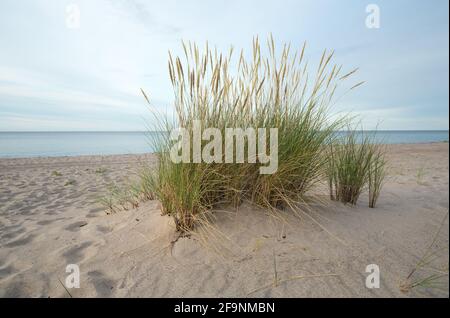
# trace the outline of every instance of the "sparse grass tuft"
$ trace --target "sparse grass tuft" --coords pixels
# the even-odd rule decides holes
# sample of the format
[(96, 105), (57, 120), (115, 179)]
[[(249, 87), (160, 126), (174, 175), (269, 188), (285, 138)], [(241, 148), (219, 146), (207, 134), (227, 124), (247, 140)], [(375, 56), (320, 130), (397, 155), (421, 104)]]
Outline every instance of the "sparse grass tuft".
[(153, 175), (152, 169), (148, 167), (144, 167), (141, 171), (139, 175), (140, 179), (139, 184), (135, 186), (135, 187), (140, 194), (143, 200), (153, 200), (155, 199), (155, 195), (153, 191), (154, 186), (152, 182), (153, 182), (152, 173)]
[(66, 186), (73, 185), (77, 182), (74, 180), (69, 180), (63, 185)]
[(107, 169), (102, 167), (98, 168), (95, 170), (96, 175), (97, 174), (103, 174), (107, 172)]
[[(439, 236), (446, 223), (449, 214), (448, 210), (441, 222), (439, 227), (434, 236), (429, 246), (426, 248), (424, 253), (417, 263), (406, 278), (400, 285), (400, 290), (406, 294), (415, 288), (426, 288), (445, 289), (446, 284), (448, 284), (449, 267), (447, 262), (446, 268), (439, 269), (431, 266), (431, 264), (443, 256), (442, 254), (448, 255), (448, 245), (444, 244), (442, 248), (437, 248)], [(422, 272), (428, 273), (426, 275)]]
[(154, 194), (151, 192), (149, 184), (150, 180), (147, 174), (152, 172), (150, 169), (144, 169), (140, 175), (139, 182), (130, 183), (120, 187), (115, 184), (109, 184), (107, 194), (99, 198), (99, 203), (104, 207), (108, 214), (115, 213), (119, 211), (126, 211), (130, 209), (138, 208), (141, 202), (155, 199), (154, 198)]
[(58, 171), (54, 171), (50, 174), (52, 174), (52, 176), (58, 177), (63, 176), (61, 175), (63, 174)]
[(426, 183), (424, 181), (425, 171), (425, 167), (423, 166), (420, 168), (419, 168), (416, 174), (416, 180), (417, 184), (422, 185), (426, 185)]
[(115, 200), (114, 196), (110, 191), (108, 194), (99, 198), (98, 201), (104, 208), (106, 212), (107, 215), (112, 214), (117, 212), (115, 204)]

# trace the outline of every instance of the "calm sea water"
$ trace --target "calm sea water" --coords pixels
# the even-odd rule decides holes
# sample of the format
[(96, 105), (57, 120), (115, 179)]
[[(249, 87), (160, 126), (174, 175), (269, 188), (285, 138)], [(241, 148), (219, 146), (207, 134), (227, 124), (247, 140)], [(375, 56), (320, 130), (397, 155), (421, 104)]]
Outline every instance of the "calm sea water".
[[(136, 154), (152, 152), (151, 141), (151, 137), (149, 133), (139, 132), (0, 132), (0, 157), (31, 157), (93, 155), (128, 154)], [(449, 141), (449, 132), (448, 131), (377, 131), (377, 138), (385, 143), (420, 143)]]

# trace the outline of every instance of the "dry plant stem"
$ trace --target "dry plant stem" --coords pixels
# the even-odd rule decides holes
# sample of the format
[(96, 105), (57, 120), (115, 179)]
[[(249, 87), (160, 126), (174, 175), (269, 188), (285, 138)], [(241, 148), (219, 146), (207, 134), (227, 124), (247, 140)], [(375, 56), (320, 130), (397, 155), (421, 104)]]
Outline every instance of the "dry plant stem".
[(432, 248), (437, 241), (438, 237), (444, 226), (446, 220), (449, 214), (448, 210), (447, 212), (442, 220), (438, 229), (434, 236), (432, 241), (426, 249), (424, 254), (419, 260), (415, 267), (414, 267), (406, 278), (404, 283), (400, 287), (403, 292), (409, 292), (413, 288), (429, 282), (433, 282), (442, 277), (448, 276), (448, 272), (446, 273), (442, 273), (439, 275), (431, 275), (420, 281), (411, 283), (409, 282), (415, 273), (433, 260), (428, 258), (433, 255)]
[(70, 292), (69, 291), (59, 278), (58, 279), (58, 280), (65, 290), (71, 299), (72, 298), (73, 298)]

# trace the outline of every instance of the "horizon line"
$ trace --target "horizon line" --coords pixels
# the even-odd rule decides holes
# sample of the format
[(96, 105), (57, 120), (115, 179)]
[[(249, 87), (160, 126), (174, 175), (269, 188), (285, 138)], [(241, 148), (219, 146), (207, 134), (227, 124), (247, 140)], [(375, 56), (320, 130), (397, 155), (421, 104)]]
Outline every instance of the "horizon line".
[[(137, 133), (160, 132), (164, 132), (161, 130), (116, 130), (118, 131), (110, 130), (104, 130), (100, 131), (90, 130), (71, 130), (65, 131), (61, 130), (47, 131), (43, 130), (29, 131), (1, 131), (0, 129), (0, 133)], [(449, 129), (358, 129), (355, 131), (359, 131), (374, 132), (374, 131), (381, 132), (449, 132)], [(347, 130), (336, 130), (339, 131), (349, 131)], [(229, 127), (232, 128), (234, 127)]]

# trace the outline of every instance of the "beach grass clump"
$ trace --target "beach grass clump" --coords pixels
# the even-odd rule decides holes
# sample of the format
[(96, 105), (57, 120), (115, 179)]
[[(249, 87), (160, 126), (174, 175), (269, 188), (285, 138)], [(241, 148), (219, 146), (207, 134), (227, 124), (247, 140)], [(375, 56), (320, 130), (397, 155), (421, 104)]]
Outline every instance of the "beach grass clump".
[(100, 167), (96, 169), (95, 172), (97, 174), (103, 174), (107, 172), (107, 169), (103, 167)]
[(68, 180), (67, 180), (64, 185), (65, 187), (68, 186), (75, 185), (76, 183), (76, 181), (72, 179)]
[[(183, 42), (184, 57), (173, 58), (169, 51), (169, 73), (175, 96), (175, 114), (172, 118), (159, 114), (155, 116), (156, 126), (154, 130), (171, 132), (174, 128), (182, 127), (188, 131), (188, 137), (193, 138), (196, 125), (203, 131), (208, 128), (215, 128), (225, 137), (229, 128), (242, 129), (243, 154), (247, 154), (258, 144), (256, 156), (247, 155), (243, 158), (234, 151), (232, 158), (227, 158), (225, 153), (230, 146), (224, 138), (220, 140), (219, 147), (208, 148), (208, 140), (202, 140), (198, 149), (191, 142), (182, 162), (174, 162), (169, 154), (175, 142), (166, 134), (154, 139), (154, 145), (158, 159), (158, 165), (155, 172), (147, 176), (146, 183), (150, 192), (161, 202), (162, 210), (174, 218), (178, 230), (186, 231), (192, 229), (196, 222), (204, 219), (205, 212), (217, 206), (238, 206), (244, 201), (249, 201), (260, 206), (277, 209), (303, 202), (308, 191), (322, 179), (327, 165), (327, 146), (334, 138), (334, 131), (342, 127), (346, 119), (331, 118), (330, 109), (336, 92), (341, 83), (351, 76), (356, 70), (343, 74), (340, 66), (332, 64), (333, 52), (324, 52), (316, 69), (311, 74), (305, 56), (305, 45), (296, 52), (287, 43), (278, 51), (271, 36), (268, 41), (267, 50), (263, 52), (258, 38), (254, 39), (252, 52), (247, 56), (242, 50), (235, 64), (233, 57), (233, 47), (225, 54), (207, 46), (202, 53), (196, 44)], [(270, 155), (272, 128), (277, 131), (276, 168), (270, 173), (261, 173), (261, 169), (270, 168), (271, 163), (261, 161), (264, 155)], [(267, 133), (256, 138), (248, 132), (250, 128), (256, 131), (260, 128), (267, 129)], [(206, 152), (211, 161), (198, 160), (199, 149), (203, 156)], [(143, 92), (145, 98), (149, 102), (148, 96)], [(348, 89), (357, 87), (361, 82)]]
[(425, 171), (425, 167), (423, 166), (419, 168), (416, 174), (416, 181), (418, 185), (426, 185), (425, 181), (424, 183)]
[(170, 157), (170, 150), (169, 148), (172, 144), (167, 136), (161, 136), (158, 140), (157, 149), (158, 165), (156, 169), (149, 168), (141, 174), (141, 178), (142, 188), (148, 196), (159, 200), (163, 215), (168, 215), (174, 218), (176, 229), (181, 232), (187, 232), (193, 228), (195, 222), (199, 222), (204, 219), (204, 213), (215, 206), (231, 201), (233, 191), (229, 189), (231, 181), (227, 180), (231, 177), (231, 169), (224, 165), (219, 165), (200, 163), (174, 163)]
[(182, 164), (173, 164), (167, 153), (159, 153), (159, 165), (156, 174), (151, 177), (148, 181), (155, 196), (160, 201), (162, 213), (172, 216), (174, 218), (177, 230), (184, 231), (193, 226), (194, 219), (194, 215), (198, 215), (206, 209), (204, 202), (205, 195), (202, 191), (208, 188), (208, 184), (205, 184), (206, 180), (202, 174), (206, 172), (198, 165)]
[(62, 173), (58, 171), (54, 170), (56, 171), (52, 171), (51, 175), (55, 177), (59, 177), (62, 176)]
[(327, 173), (330, 193), (330, 198), (345, 203), (356, 204), (362, 192), (369, 188), (369, 206), (374, 207), (380, 194), (385, 176), (385, 150), (384, 146), (375, 140), (375, 133), (367, 133), (360, 131), (349, 129), (329, 146), (328, 165)]

